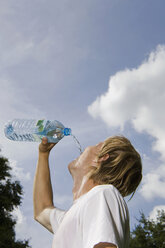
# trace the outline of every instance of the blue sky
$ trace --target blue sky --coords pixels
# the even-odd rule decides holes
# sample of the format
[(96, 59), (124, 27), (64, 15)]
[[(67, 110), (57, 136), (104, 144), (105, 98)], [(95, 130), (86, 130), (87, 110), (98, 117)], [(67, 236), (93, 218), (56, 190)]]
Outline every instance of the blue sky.
[[(129, 138), (141, 155), (143, 162), (143, 181), (133, 199), (128, 203), (131, 219), (131, 229), (134, 226), (141, 210), (148, 216), (154, 216), (156, 206), (165, 207), (163, 188), (165, 184), (165, 157), (163, 153), (165, 147), (164, 116), (165, 88), (164, 84), (165, 72), (165, 35), (164, 28), (165, 18), (164, 14), (165, 2), (161, 0), (95, 0), (87, 1), (63, 0), (59, 1), (47, 0), (19, 0), (15, 1), (9, 0), (2, 1), (0, 11), (0, 83), (1, 87), (0, 98), (0, 140), (1, 154), (9, 158), (13, 169), (13, 174), (15, 178), (20, 180), (24, 190), (24, 196), (21, 207), (14, 212), (18, 219), (18, 223), (16, 227), (18, 238), (31, 238), (30, 242), (34, 248), (38, 248), (42, 245), (51, 246), (52, 236), (46, 230), (33, 220), (32, 198), (33, 180), (37, 158), (38, 144), (11, 142), (4, 137), (3, 129), (6, 122), (14, 118), (28, 118), (58, 120), (73, 130), (83, 147), (97, 143), (112, 135), (122, 134)], [(72, 179), (66, 167), (70, 161), (79, 155), (78, 151), (71, 137), (67, 137), (60, 141), (51, 154), (50, 161), (54, 194), (54, 202), (56, 206), (66, 209), (72, 204)]]

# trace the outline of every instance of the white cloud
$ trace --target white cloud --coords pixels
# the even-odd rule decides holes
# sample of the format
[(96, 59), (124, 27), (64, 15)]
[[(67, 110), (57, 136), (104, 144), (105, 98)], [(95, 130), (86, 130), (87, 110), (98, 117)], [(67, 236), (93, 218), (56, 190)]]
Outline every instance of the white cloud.
[(157, 217), (158, 210), (159, 211), (164, 210), (165, 212), (165, 205), (157, 205), (159, 206), (155, 206), (152, 211), (151, 211), (149, 215), (149, 219), (156, 221)]
[(30, 179), (30, 174), (29, 172), (25, 173), (23, 169), (24, 168), (18, 167), (17, 163), (19, 162), (12, 160), (9, 159), (9, 162), (12, 169), (12, 172), (11, 172), (13, 176), (14, 177), (19, 180), (22, 181), (29, 181)]
[[(142, 132), (144, 131), (155, 138), (152, 148), (160, 153), (162, 161), (165, 162), (165, 132), (164, 128), (165, 124), (164, 106), (165, 102), (165, 45), (159, 45), (155, 51), (151, 52), (148, 59), (143, 62), (138, 68), (123, 70), (118, 72), (110, 78), (108, 91), (104, 94), (100, 96), (88, 107), (88, 111), (91, 116), (102, 119), (109, 127), (118, 127), (122, 130), (126, 122), (131, 122), (137, 132)], [(154, 196), (165, 197), (162, 191), (155, 190), (160, 186), (165, 186), (165, 174), (164, 165), (162, 165), (145, 176), (142, 191), (144, 197), (149, 198), (153, 198)]]
[[(19, 208), (15, 208), (12, 213), (13, 218), (16, 219), (15, 231), (16, 233), (16, 239), (21, 240), (29, 240), (29, 244), (33, 247), (39, 248), (39, 246), (40, 248), (42, 243), (43, 247), (47, 247), (51, 246), (52, 240), (52, 235), (44, 228), (35, 221), (32, 217), (31, 215), (30, 217), (28, 216), (26, 217), (21, 209), (18, 207)], [(38, 233), (40, 233), (40, 238), (38, 238)]]
[(163, 172), (162, 174), (157, 172), (157, 171), (152, 170), (154, 171), (146, 174), (143, 179), (143, 184), (141, 189), (140, 190), (140, 194), (141, 192), (142, 196), (148, 200), (150, 200), (155, 196), (163, 198), (165, 198), (165, 191), (164, 193), (165, 185), (165, 173)]
[(13, 218), (16, 220), (15, 231), (16, 235), (16, 239), (20, 239), (23, 240), (28, 239), (30, 238), (29, 233), (29, 227), (27, 221), (27, 219), (24, 214), (21, 210), (20, 207), (17, 207), (16, 209), (15, 207), (12, 213)]
[(20, 233), (18, 232), (22, 231), (22, 228), (26, 226), (26, 218), (21, 211), (19, 207), (17, 208), (15, 208), (12, 213), (13, 218), (16, 219), (16, 224), (15, 228), (16, 232)]

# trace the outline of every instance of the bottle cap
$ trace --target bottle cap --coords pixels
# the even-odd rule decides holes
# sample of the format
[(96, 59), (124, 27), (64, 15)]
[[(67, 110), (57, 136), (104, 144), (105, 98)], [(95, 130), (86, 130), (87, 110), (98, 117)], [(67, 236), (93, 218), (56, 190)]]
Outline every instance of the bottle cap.
[(69, 128), (64, 128), (64, 130), (63, 131), (65, 136), (71, 135), (71, 129)]

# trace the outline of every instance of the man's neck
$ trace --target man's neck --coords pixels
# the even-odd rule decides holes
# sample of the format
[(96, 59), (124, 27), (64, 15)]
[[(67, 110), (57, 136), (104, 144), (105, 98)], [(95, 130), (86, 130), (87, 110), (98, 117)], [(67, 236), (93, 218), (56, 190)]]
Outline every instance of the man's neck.
[(94, 183), (93, 180), (86, 178), (88, 177), (83, 177), (82, 179), (77, 181), (78, 182), (74, 182), (73, 188), (72, 190), (73, 196), (73, 200), (75, 200), (79, 198), (81, 196), (85, 194), (89, 191), (94, 187), (98, 185), (99, 184)]

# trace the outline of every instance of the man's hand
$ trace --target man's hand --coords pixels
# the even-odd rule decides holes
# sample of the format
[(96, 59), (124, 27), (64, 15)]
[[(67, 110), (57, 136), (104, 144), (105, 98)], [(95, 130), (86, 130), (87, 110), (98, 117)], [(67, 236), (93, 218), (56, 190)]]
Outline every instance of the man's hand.
[(48, 143), (48, 141), (46, 137), (44, 137), (43, 136), (42, 141), (39, 146), (39, 153), (42, 154), (49, 154), (51, 150), (57, 143)]

